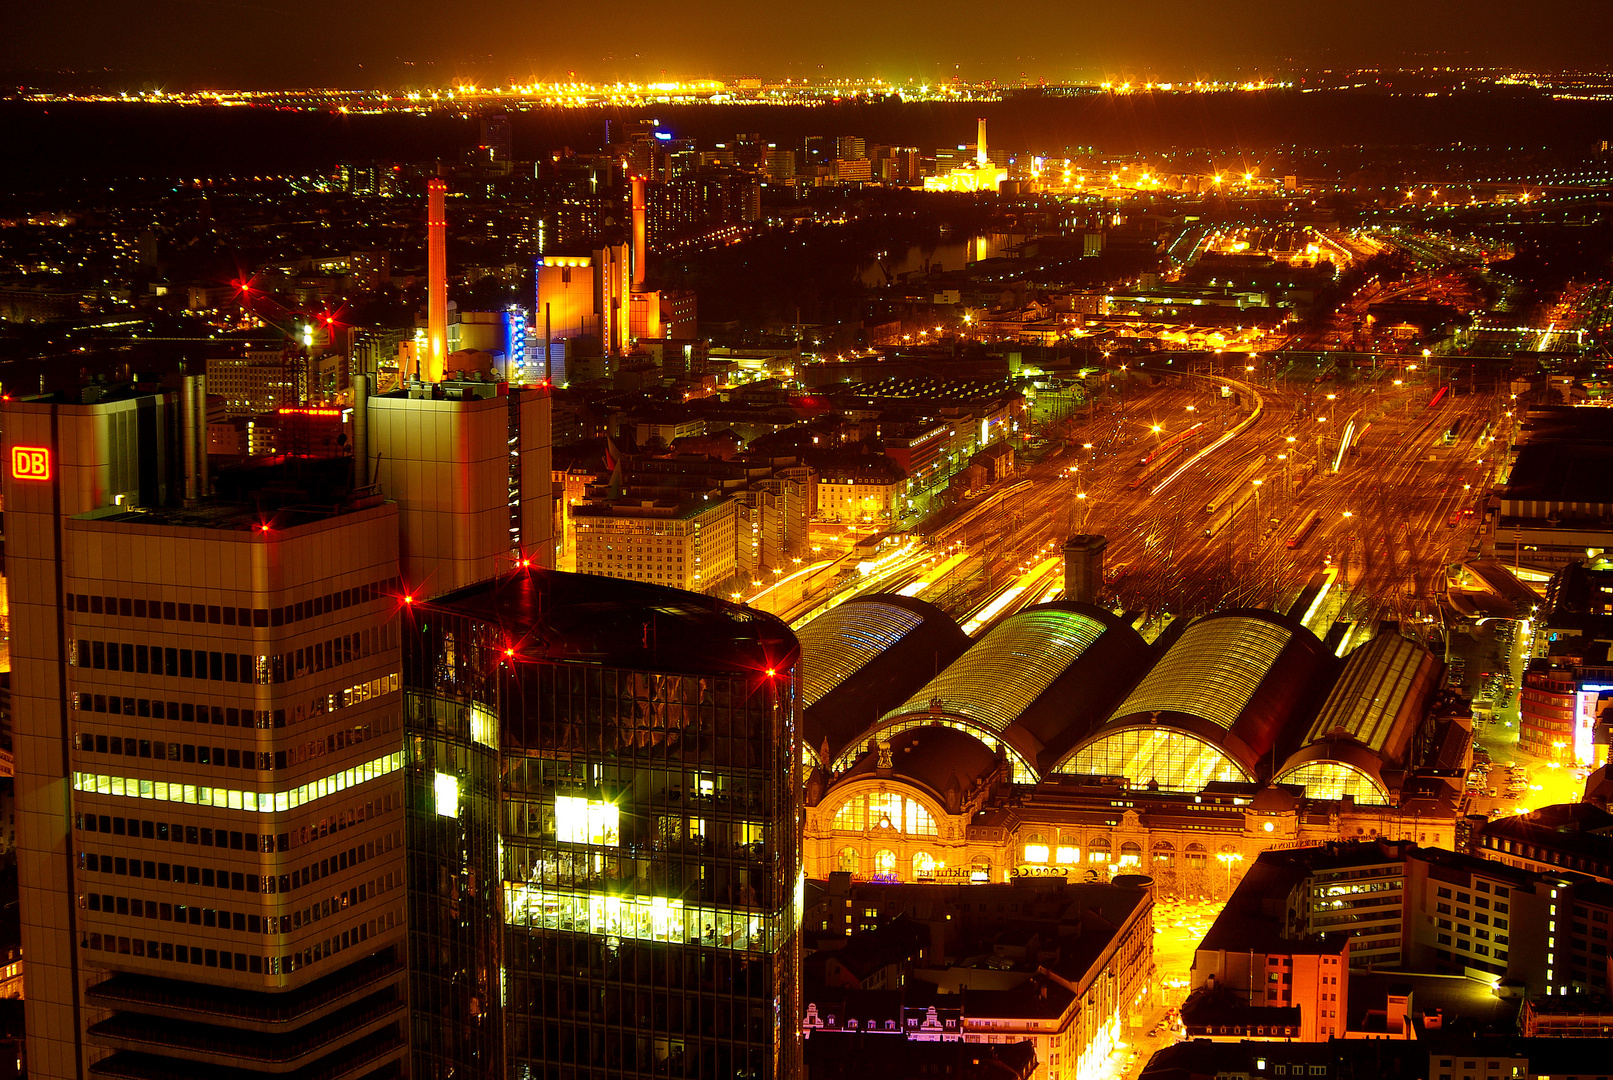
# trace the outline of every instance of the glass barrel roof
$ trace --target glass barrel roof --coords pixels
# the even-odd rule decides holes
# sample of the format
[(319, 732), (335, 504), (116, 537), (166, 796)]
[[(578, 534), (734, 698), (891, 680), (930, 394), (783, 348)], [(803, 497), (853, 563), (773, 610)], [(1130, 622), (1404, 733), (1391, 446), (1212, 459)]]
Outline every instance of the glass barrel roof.
[(1338, 801), (1346, 795), (1353, 796), (1356, 804), (1388, 805), (1390, 801), (1388, 792), (1380, 783), (1361, 770), (1345, 762), (1328, 760), (1309, 762), (1289, 769), (1275, 778), (1274, 783), (1300, 785), (1304, 786), (1307, 799)]
[(1245, 769), (1218, 748), (1192, 734), (1161, 726), (1127, 726), (1091, 740), (1060, 765), (1060, 772), (1124, 777), (1132, 787), (1142, 787), (1155, 780), (1161, 789), (1169, 791), (1199, 792), (1211, 781), (1248, 782), (1254, 779)]
[(1291, 630), (1266, 620), (1241, 616), (1204, 618), (1189, 626), (1113, 713), (1108, 722), (1141, 713), (1178, 712), (1211, 721), (1227, 731), (1231, 729), (1292, 636)]
[(1006, 619), (900, 706), (885, 715), (883, 722), (908, 714), (931, 711), (931, 703), (939, 698), (942, 712), (973, 721), (1000, 735), (1106, 631), (1106, 625), (1082, 613), (1055, 609), (1031, 609)]
[(799, 688), (802, 708), (812, 706), (922, 623), (924, 617), (908, 609), (875, 601), (854, 601), (837, 606), (796, 632), (802, 651)]
[(1379, 753), (1383, 752), (1391, 739), (1395, 722), (1426, 664), (1431, 664), (1432, 657), (1417, 644), (1396, 634), (1382, 634), (1351, 653), (1340, 676), (1307, 734), (1305, 744), (1317, 742), (1339, 732)]

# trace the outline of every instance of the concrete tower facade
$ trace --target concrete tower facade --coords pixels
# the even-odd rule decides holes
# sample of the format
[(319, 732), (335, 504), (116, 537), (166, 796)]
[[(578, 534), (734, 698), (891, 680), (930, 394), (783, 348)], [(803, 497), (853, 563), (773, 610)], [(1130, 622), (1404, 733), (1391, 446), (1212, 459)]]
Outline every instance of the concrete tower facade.
[(631, 183), (632, 241), (632, 258), (631, 283), (633, 292), (642, 291), (647, 268), (647, 207), (646, 180), (641, 176), (634, 176)]
[(1103, 535), (1077, 534), (1069, 538), (1063, 546), (1065, 566), (1065, 599), (1095, 604), (1104, 584), (1103, 568), (1106, 539)]

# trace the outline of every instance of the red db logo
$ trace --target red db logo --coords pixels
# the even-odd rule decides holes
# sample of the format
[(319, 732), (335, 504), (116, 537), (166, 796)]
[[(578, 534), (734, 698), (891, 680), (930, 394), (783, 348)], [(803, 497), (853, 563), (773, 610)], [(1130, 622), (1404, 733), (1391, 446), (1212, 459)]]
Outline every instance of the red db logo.
[(11, 469), (14, 480), (47, 481), (51, 478), (50, 452), (48, 448), (38, 447), (14, 446), (11, 453)]

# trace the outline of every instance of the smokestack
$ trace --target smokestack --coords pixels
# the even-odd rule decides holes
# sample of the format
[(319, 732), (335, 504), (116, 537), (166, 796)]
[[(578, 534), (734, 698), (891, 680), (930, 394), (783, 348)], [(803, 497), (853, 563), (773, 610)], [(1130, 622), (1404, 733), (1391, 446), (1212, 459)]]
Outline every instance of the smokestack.
[(353, 483), (355, 488), (368, 486), (369, 482), (369, 469), (368, 446), (369, 439), (368, 420), (369, 376), (361, 374), (352, 376), (353, 398), (353, 443), (354, 465)]
[(1103, 535), (1079, 534), (1070, 537), (1063, 546), (1065, 566), (1065, 585), (1064, 596), (1066, 600), (1096, 604), (1103, 585), (1103, 553), (1106, 547), (1106, 539)]
[(433, 383), (441, 381), (445, 367), (447, 350), (447, 314), (445, 229), (446, 225), (445, 196), (447, 185), (443, 179), (435, 177), (428, 181), (428, 331), (427, 354), (421, 365), (421, 376), (424, 381)]
[(647, 267), (647, 217), (646, 182), (642, 176), (634, 176), (631, 183), (632, 241), (632, 266), (631, 287), (634, 292), (642, 290)]
[(977, 121), (977, 165), (986, 166), (989, 162), (987, 147), (987, 137), (986, 118), (980, 117)]
[(182, 404), (182, 450), (185, 475), (185, 500), (188, 505), (208, 496), (210, 489), (208, 471), (205, 375), (184, 376), (181, 386)]
[(184, 472), (184, 503), (189, 506), (197, 501), (197, 479), (195, 467), (196, 451), (196, 437), (194, 417), (196, 411), (195, 390), (192, 377), (186, 376), (181, 383), (182, 407), (182, 460)]

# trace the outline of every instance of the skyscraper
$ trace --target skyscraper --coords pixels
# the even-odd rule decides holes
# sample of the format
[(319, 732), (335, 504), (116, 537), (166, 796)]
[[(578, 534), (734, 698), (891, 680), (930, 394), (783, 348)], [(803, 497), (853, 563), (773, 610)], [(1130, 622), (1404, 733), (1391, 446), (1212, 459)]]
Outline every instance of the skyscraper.
[(447, 1061), (463, 1062), (461, 1075), (494, 1076), (502, 1054), (514, 1077), (708, 1076), (773, 1078), (799, 1076), (798, 923), (801, 900), (795, 638), (778, 620), (742, 607), (650, 585), (525, 570), (411, 607), (405, 632), (411, 880), (411, 953), (424, 961), (413, 973), (417, 1072), (435, 1076)]
[(374, 498), (351, 500), (344, 459), (308, 466), (298, 475), (220, 476), (221, 499), (181, 501), (180, 486), (205, 495), (204, 449), (170, 391), (96, 387), (66, 395), (7, 401), (3, 408), (10, 563), (21, 914), (25, 946), (31, 1076), (167, 1077), (230, 1074), (391, 1075), (405, 1050), (403, 804), (395, 508)]
[(487, 149), (491, 161), (495, 163), (509, 163), (512, 159), (512, 130), (509, 114), (501, 111), (484, 117), (480, 120), (481, 145)]

